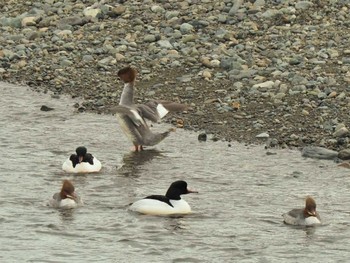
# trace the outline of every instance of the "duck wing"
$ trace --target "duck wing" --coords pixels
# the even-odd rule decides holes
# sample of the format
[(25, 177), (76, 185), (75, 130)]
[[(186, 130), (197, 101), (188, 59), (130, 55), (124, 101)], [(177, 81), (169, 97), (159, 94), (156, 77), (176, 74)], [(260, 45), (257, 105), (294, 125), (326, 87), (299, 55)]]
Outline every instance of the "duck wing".
[(170, 201), (170, 199), (163, 195), (151, 195), (144, 198), (147, 199), (152, 199), (160, 201), (166, 203), (172, 207), (173, 207), (173, 206)]
[(129, 118), (133, 123), (136, 127), (143, 126), (147, 126), (143, 118), (140, 114), (140, 112), (138, 108), (131, 107), (120, 105), (117, 106), (113, 108), (113, 112), (116, 114), (125, 116)]
[(183, 111), (187, 109), (187, 105), (182, 104), (168, 101), (160, 100), (154, 100), (148, 102), (144, 104), (139, 104), (135, 105), (141, 116), (153, 122), (157, 122), (161, 120), (168, 112), (178, 112)]

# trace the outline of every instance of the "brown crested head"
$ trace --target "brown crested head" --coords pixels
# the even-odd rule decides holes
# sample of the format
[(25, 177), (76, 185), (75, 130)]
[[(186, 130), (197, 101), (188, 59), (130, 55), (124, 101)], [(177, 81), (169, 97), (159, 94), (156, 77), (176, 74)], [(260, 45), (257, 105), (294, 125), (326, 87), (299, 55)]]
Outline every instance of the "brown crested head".
[(306, 199), (304, 213), (305, 217), (312, 216), (316, 216), (316, 203), (314, 199), (312, 197), (308, 196)]
[(137, 71), (129, 66), (124, 68), (123, 68), (119, 70), (117, 74), (118, 76), (123, 82), (128, 83), (134, 82), (137, 74)]
[(70, 198), (74, 198), (75, 196), (75, 188), (72, 183), (68, 180), (64, 180), (63, 183), (60, 194), (61, 199)]

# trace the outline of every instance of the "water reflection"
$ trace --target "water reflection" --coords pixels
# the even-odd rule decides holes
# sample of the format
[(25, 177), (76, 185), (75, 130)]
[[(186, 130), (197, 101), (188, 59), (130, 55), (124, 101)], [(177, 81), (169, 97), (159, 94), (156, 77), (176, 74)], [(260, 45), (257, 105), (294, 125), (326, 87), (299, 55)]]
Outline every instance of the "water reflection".
[(185, 220), (183, 220), (183, 216), (170, 216), (172, 217), (168, 217), (164, 222), (164, 228), (170, 231), (175, 231), (184, 230), (189, 228), (189, 226), (187, 225)]
[(60, 219), (64, 225), (65, 222), (66, 223), (70, 223), (74, 221), (74, 212), (77, 210), (72, 208), (73, 209), (58, 209), (59, 214), (60, 218)]
[(122, 167), (118, 169), (118, 173), (127, 177), (140, 177), (140, 173), (142, 170), (142, 166), (156, 158), (165, 158), (165, 155), (161, 152), (155, 149), (149, 149), (144, 151), (136, 152), (131, 152), (124, 155)]
[(306, 234), (306, 235), (308, 238), (312, 238), (314, 235), (316, 231), (316, 228), (318, 227), (314, 226), (307, 226), (309, 227), (305, 227), (304, 230)]

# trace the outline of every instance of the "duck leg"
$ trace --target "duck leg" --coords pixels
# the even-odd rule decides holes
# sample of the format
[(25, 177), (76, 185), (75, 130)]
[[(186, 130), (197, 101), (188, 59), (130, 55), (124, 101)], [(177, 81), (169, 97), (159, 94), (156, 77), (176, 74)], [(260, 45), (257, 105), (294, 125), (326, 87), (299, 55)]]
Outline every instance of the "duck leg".
[(134, 145), (133, 151), (138, 152), (143, 151), (144, 150), (142, 145), (136, 145), (138, 144)]

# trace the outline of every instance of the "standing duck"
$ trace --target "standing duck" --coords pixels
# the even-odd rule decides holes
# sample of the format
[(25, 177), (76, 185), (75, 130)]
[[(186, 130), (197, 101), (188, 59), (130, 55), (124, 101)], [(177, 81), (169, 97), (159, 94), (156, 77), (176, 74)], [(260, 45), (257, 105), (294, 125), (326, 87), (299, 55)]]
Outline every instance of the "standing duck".
[(62, 168), (65, 172), (72, 173), (88, 173), (99, 172), (102, 166), (100, 161), (90, 153), (87, 153), (87, 148), (83, 146), (79, 146), (81, 147), (76, 148), (76, 154), (72, 154), (69, 159), (68, 159), (63, 163)]
[(136, 70), (130, 67), (126, 67), (118, 71), (118, 77), (124, 82), (124, 86), (120, 101), (119, 106), (115, 107), (114, 110), (121, 128), (126, 135), (133, 144), (135, 152), (143, 150), (143, 146), (154, 146), (160, 142), (169, 135), (169, 133), (176, 129), (172, 128), (167, 131), (160, 133), (153, 133), (146, 122), (147, 119), (153, 122), (158, 122), (169, 112), (183, 111), (188, 107), (183, 104), (160, 100), (156, 100), (150, 101), (144, 104), (134, 104), (134, 91), (135, 81), (137, 73)]
[(187, 214), (191, 213), (191, 208), (185, 200), (181, 199), (181, 195), (185, 194), (194, 193), (198, 193), (197, 191), (191, 190), (187, 188), (187, 182), (180, 180), (172, 183), (168, 189), (165, 195), (151, 195), (146, 197), (131, 204), (129, 208), (131, 211), (135, 211), (143, 214), (154, 215), (160, 215), (183, 214)]
[(73, 208), (83, 203), (82, 202), (80, 198), (75, 192), (75, 188), (72, 183), (68, 180), (64, 180), (63, 183), (62, 187), (60, 192), (54, 194), (52, 198), (49, 202), (49, 205), (56, 208)]
[(319, 215), (316, 211), (316, 204), (315, 200), (311, 197), (307, 197), (306, 200), (305, 204), (305, 208), (298, 209), (294, 209), (282, 215), (286, 224), (304, 226), (309, 226), (314, 225), (321, 224), (321, 220)]

